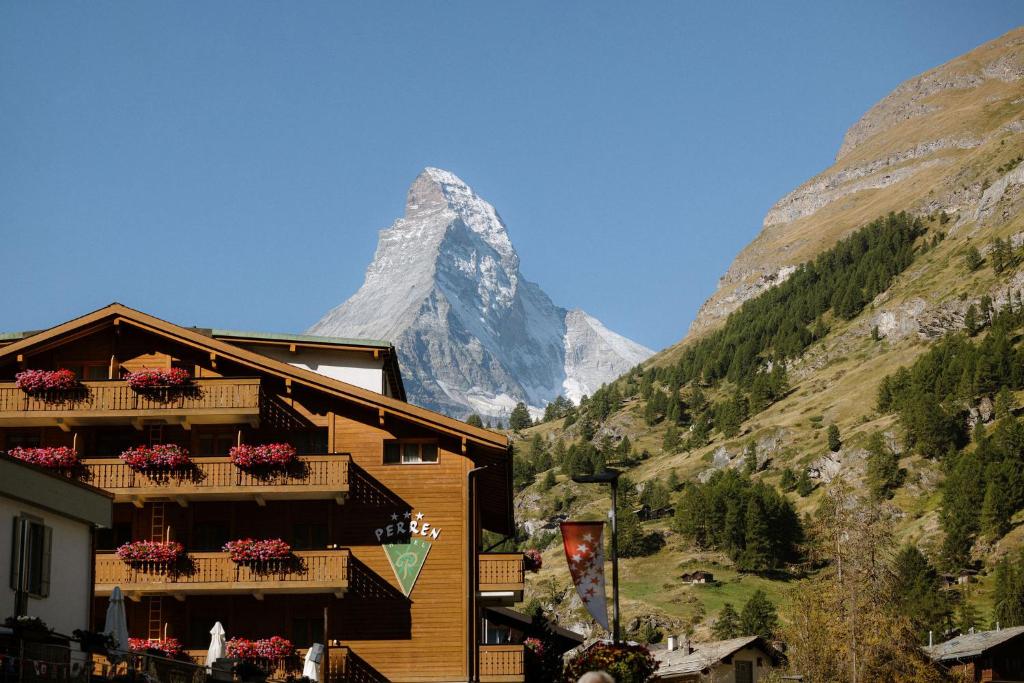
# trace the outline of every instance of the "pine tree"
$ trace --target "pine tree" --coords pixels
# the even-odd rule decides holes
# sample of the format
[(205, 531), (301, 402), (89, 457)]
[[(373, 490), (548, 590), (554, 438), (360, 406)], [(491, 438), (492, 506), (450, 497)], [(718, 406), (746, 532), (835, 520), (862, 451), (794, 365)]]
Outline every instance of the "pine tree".
[(1010, 388), (1005, 385), (999, 391), (996, 396), (994, 407), (996, 417), (1000, 419), (1006, 418), (1012, 414), (1016, 408), (1016, 403), (1014, 395)]
[(992, 463), (986, 468), (985, 477), (987, 481), (981, 511), (981, 533), (991, 540), (997, 540), (1006, 534), (1011, 528), (1010, 520), (1015, 511), (1014, 490), (1017, 478), (1012, 463)]
[(546, 474), (540, 485), (542, 491), (547, 491), (553, 488), (556, 484), (556, 480), (553, 469), (549, 469)]
[(969, 272), (973, 272), (978, 270), (983, 263), (983, 259), (979, 251), (976, 246), (971, 245), (968, 249), (964, 256), (964, 263)]
[(509, 418), (509, 428), (515, 431), (520, 431), (529, 427), (533, 424), (530, 417), (529, 410), (524, 402), (518, 402), (512, 411)]
[(771, 531), (767, 514), (762, 501), (758, 496), (751, 496), (746, 507), (744, 538), (744, 548), (740, 556), (740, 568), (750, 571), (763, 571), (770, 568), (775, 564), (770, 541)]
[(758, 589), (745, 604), (742, 610), (740, 618), (743, 635), (757, 635), (770, 640), (779, 629), (779, 623), (777, 611), (774, 605), (768, 598), (762, 589)]
[(923, 554), (913, 545), (905, 545), (895, 557), (893, 566), (894, 580), (894, 595), (901, 613), (909, 619), (922, 638), (929, 631), (943, 631), (948, 627), (951, 616), (951, 609), (946, 595), (940, 589), (938, 573)]
[(900, 479), (899, 463), (897, 454), (892, 451), (885, 442), (884, 436), (879, 432), (873, 432), (869, 437), (867, 445), (868, 456), (866, 466), (866, 480), (873, 499), (880, 501), (891, 497), (894, 489), (899, 485)]
[(730, 602), (726, 602), (723, 606), (719, 614), (712, 627), (712, 633), (716, 639), (723, 640), (735, 638), (742, 635), (742, 627), (740, 617)]
[(783, 491), (790, 491), (794, 489), (797, 482), (796, 477), (792, 469), (788, 467), (785, 467), (782, 472), (779, 485)]
[(484, 425), (481, 416), (478, 414), (474, 413), (467, 416), (466, 423), (469, 425), (482, 428)]
[(675, 453), (678, 449), (680, 445), (680, 438), (679, 431), (675, 424), (670, 423), (667, 428), (663, 440), (663, 449), (665, 453)]
[(831, 423), (827, 430), (828, 448), (833, 452), (838, 452), (842, 446), (839, 429), (835, 423)]
[(964, 327), (970, 336), (976, 335), (980, 328), (977, 309), (973, 303), (968, 308), (965, 314), (964, 321)]
[(757, 457), (757, 448), (756, 443), (752, 439), (745, 448), (744, 453), (744, 473), (748, 476), (756, 472), (758, 468)]
[(806, 497), (812, 493), (814, 488), (814, 485), (807, 470), (803, 469), (798, 478), (796, 484), (796, 492), (802, 497)]
[(1014, 560), (1004, 556), (996, 566), (994, 574), (994, 605), (993, 618), (1002, 628), (1024, 625), (1024, 552)]

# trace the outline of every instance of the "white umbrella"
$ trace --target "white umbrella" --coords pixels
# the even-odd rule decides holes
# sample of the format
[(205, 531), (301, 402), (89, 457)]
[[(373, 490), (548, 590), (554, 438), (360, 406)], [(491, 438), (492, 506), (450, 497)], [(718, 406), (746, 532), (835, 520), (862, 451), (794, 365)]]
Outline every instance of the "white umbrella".
[(210, 669), (217, 660), (224, 657), (226, 648), (225, 637), (225, 631), (221, 623), (217, 620), (210, 632), (212, 638), (208, 650), (205, 662), (207, 669)]
[(114, 650), (122, 655), (129, 651), (129, 639), (124, 598), (120, 587), (114, 587), (108, 606), (105, 620), (104, 633), (112, 637), (115, 641)]
[(306, 654), (303, 671), (303, 676), (307, 678), (311, 681), (319, 681), (319, 672), (318, 665), (323, 658), (324, 646), (319, 643), (313, 643)]

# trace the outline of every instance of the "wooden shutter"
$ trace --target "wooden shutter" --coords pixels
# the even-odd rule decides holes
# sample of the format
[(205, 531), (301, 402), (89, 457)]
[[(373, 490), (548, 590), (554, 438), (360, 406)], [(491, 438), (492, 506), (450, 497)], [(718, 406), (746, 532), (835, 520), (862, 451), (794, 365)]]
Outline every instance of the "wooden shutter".
[(21, 584), (21, 571), (23, 562), (22, 557), (22, 547), (24, 528), (24, 519), (17, 515), (13, 520), (10, 584), (11, 589), (17, 591)]
[(40, 570), (40, 588), (39, 593), (40, 597), (48, 597), (50, 592), (52, 556), (52, 528), (43, 525), (42, 550), (42, 560)]

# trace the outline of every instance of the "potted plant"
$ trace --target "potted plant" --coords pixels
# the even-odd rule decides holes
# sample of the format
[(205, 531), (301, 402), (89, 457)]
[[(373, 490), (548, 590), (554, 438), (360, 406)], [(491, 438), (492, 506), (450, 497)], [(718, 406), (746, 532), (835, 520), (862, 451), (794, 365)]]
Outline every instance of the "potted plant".
[(34, 447), (30, 448), (16, 447), (7, 452), (10, 456), (28, 463), (48, 469), (69, 472), (77, 467), (79, 462), (76, 451), (71, 447)]
[(283, 469), (288, 467), (296, 458), (296, 449), (288, 443), (271, 443), (259, 445), (240, 444), (231, 448), (229, 452), (230, 461), (239, 468), (248, 471)]
[(191, 660), (181, 643), (175, 638), (168, 637), (168, 638), (159, 639), (129, 638), (129, 649), (136, 653), (153, 655), (169, 659), (184, 660)]
[(159, 389), (180, 388), (189, 385), (192, 380), (191, 375), (185, 370), (181, 368), (156, 368), (152, 369), (145, 369), (128, 373), (125, 378), (128, 386), (137, 391), (142, 392)]
[(47, 370), (30, 369), (15, 374), (15, 385), (29, 395), (35, 395), (51, 391), (64, 391), (73, 389), (79, 386), (77, 378), (73, 371), (67, 369)]
[(145, 568), (152, 567), (156, 569), (168, 569), (181, 560), (184, 554), (184, 548), (182, 544), (176, 541), (133, 541), (122, 545), (116, 549), (116, 555), (127, 564), (135, 568)]
[(182, 469), (190, 466), (192, 461), (188, 450), (176, 444), (158, 444), (151, 446), (138, 446), (122, 452), (119, 457), (125, 463), (133, 470), (142, 472), (163, 471)]
[(227, 542), (222, 549), (228, 553), (231, 560), (237, 564), (251, 566), (259, 568), (267, 566), (271, 563), (280, 563), (293, 557), (290, 545), (281, 539), (266, 539), (260, 540), (247, 538)]
[(540, 551), (536, 549), (528, 549), (523, 553), (524, 557), (524, 567), (527, 571), (535, 573), (540, 571), (543, 565), (543, 560)]

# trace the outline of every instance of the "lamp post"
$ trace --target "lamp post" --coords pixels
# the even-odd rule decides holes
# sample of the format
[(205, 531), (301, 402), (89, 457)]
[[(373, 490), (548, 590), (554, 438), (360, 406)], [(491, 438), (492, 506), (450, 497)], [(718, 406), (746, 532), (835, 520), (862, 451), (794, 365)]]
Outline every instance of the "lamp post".
[(617, 535), (617, 498), (618, 480), (622, 471), (607, 469), (592, 475), (573, 476), (572, 480), (577, 483), (589, 483), (610, 484), (611, 494), (611, 552), (612, 574), (613, 612), (613, 625), (612, 632), (614, 645), (620, 645), (620, 624), (618, 572)]

